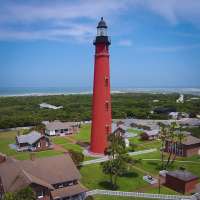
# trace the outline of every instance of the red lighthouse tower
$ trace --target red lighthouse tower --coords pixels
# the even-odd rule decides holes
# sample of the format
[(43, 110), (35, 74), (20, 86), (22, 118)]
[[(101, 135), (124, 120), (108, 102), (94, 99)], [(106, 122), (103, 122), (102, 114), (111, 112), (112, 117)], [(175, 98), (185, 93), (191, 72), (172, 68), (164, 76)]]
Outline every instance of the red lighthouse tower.
[(103, 154), (105, 149), (107, 146), (107, 137), (111, 130), (112, 117), (111, 114), (111, 104), (110, 87), (110, 83), (109, 50), (109, 46), (111, 43), (109, 38), (107, 35), (107, 26), (105, 22), (102, 17), (97, 27), (97, 35), (94, 41), (95, 49), (95, 55), (94, 74), (93, 97), (92, 118), (91, 141), (90, 151), (97, 154)]

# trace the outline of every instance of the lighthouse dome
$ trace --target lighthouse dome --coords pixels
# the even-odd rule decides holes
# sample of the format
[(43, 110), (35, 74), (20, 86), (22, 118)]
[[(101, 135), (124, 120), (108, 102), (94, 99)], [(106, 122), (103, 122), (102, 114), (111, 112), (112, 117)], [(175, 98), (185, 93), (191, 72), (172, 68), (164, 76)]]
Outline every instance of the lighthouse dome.
[(98, 24), (97, 28), (107, 28), (106, 22), (104, 20), (102, 16), (101, 19), (99, 23)]

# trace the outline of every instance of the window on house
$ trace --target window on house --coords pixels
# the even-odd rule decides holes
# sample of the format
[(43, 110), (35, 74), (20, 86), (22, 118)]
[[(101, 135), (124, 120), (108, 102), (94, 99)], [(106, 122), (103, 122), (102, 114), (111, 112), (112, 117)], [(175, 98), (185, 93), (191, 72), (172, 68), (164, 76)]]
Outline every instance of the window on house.
[(38, 143), (38, 147), (41, 147), (41, 145), (39, 141)]
[(43, 198), (44, 197), (44, 193), (43, 190), (38, 190), (37, 192), (36, 190), (36, 195), (38, 199)]

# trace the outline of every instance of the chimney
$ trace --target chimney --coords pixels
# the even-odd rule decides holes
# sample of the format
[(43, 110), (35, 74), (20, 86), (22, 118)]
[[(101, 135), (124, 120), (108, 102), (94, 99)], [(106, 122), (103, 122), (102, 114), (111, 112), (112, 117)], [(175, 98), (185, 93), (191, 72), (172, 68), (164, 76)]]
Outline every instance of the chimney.
[(0, 154), (0, 164), (6, 161), (6, 155), (1, 153)]
[(34, 161), (36, 158), (36, 157), (35, 153), (30, 153), (30, 160)]
[(41, 135), (45, 135), (45, 129), (43, 127), (40, 131)]

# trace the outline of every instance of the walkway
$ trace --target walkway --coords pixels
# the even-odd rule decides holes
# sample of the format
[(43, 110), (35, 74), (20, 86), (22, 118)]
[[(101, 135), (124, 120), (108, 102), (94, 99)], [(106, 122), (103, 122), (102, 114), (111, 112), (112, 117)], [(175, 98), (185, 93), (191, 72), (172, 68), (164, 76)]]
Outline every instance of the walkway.
[(54, 147), (53, 150), (61, 152), (67, 152), (67, 150), (65, 148), (58, 144), (54, 144), (53, 147)]
[[(82, 166), (92, 164), (104, 162), (108, 160), (109, 160), (108, 156), (103, 156), (105, 157), (100, 158), (87, 161), (82, 162), (81, 166), (82, 164)], [(154, 148), (155, 149), (141, 150), (143, 151), (130, 152), (129, 154), (130, 156), (144, 154), (154, 152), (158, 150)]]

